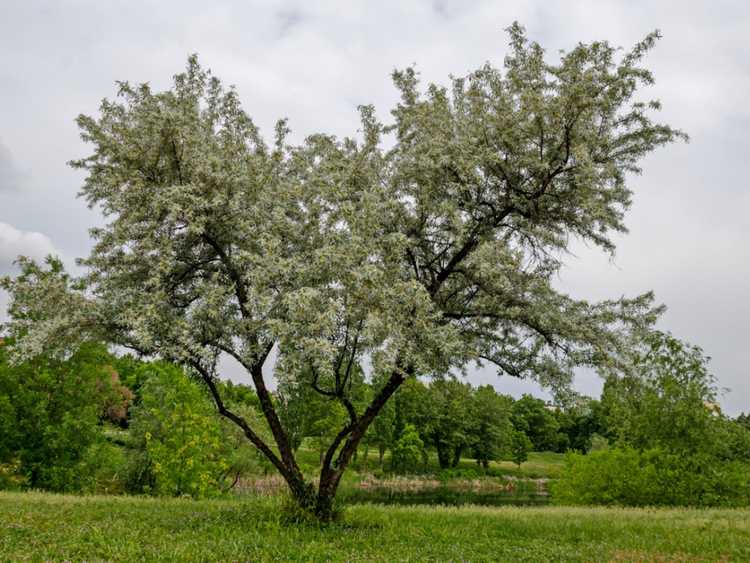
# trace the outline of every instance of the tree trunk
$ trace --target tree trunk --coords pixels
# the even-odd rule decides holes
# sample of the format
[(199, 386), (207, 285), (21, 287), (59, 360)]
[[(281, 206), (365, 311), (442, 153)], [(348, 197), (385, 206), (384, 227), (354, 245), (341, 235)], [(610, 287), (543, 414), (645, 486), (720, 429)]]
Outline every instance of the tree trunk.
[(450, 452), (447, 447), (439, 443), (436, 446), (439, 464), (441, 469), (445, 469), (450, 467)]
[(461, 458), (461, 455), (463, 448), (462, 446), (456, 446), (454, 450), (453, 457), (451, 465), (451, 467), (455, 467), (454, 468), (458, 466)]
[(385, 446), (381, 444), (378, 449), (379, 449), (379, 466), (382, 470), (383, 466), (385, 450)]
[[(322, 521), (329, 521), (335, 517), (334, 500), (340, 480), (345, 470), (351, 461), (368, 428), (387, 401), (399, 387), (405, 379), (401, 372), (395, 371), (391, 376), (386, 384), (375, 397), (359, 418), (353, 420), (339, 432), (326, 453), (321, 470), (318, 492), (315, 504), (314, 512), (317, 518)], [(338, 453), (336, 460), (332, 459)]]

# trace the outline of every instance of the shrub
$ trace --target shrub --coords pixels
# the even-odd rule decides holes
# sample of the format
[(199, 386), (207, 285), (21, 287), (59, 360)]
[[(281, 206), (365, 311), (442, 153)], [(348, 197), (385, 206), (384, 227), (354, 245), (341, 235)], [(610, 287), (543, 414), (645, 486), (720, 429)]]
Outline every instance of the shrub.
[(392, 450), (392, 468), (396, 471), (406, 472), (416, 470), (422, 459), (423, 455), (424, 445), (415, 427), (411, 424), (407, 424)]
[(83, 463), (87, 450), (102, 437), (99, 421), (108, 390), (106, 383), (112, 379), (111, 370), (107, 367), (112, 358), (103, 344), (86, 343), (67, 359), (45, 355), (19, 364), (9, 363), (9, 351), (12, 341), (0, 339), (0, 463), (13, 465), (14, 478), (0, 478), (0, 487), (25, 485), (29, 487), (71, 492), (81, 490), (81, 482), (91, 477), (84, 472), (92, 468)]
[(750, 502), (750, 471), (745, 464), (738, 462), (723, 462), (707, 455), (679, 455), (656, 449), (642, 451), (629, 447), (621, 447), (584, 454), (567, 453), (565, 466), (561, 478), (551, 485), (553, 499), (560, 504), (647, 506), (671, 505), (676, 506), (742, 506)]
[(107, 494), (122, 494), (125, 488), (126, 456), (123, 448), (104, 440), (100, 440), (89, 446), (77, 468), (80, 476), (79, 490), (86, 493)]
[(223, 451), (226, 446), (219, 421), (209, 401), (200, 388), (179, 367), (164, 363), (156, 363), (151, 366), (152, 373), (141, 389), (141, 403), (134, 411), (131, 429), (135, 446), (130, 462), (128, 481), (133, 492), (147, 492), (170, 496), (191, 496), (196, 498), (214, 495), (221, 491), (229, 466)]

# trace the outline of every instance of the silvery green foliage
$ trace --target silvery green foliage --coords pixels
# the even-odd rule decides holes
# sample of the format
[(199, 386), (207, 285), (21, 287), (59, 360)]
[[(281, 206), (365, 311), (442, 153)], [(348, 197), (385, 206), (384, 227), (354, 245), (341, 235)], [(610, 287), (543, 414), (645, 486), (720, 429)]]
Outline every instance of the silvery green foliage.
[(639, 173), (638, 161), (658, 146), (685, 137), (683, 133), (652, 121), (649, 114), (660, 106), (658, 102), (642, 103), (635, 96), (640, 86), (652, 83), (652, 75), (638, 64), (659, 35), (653, 33), (618, 60), (616, 50), (606, 43), (582, 44), (563, 56), (557, 65), (547, 63), (540, 45), (527, 41), (520, 26), (510, 27), (511, 49), (502, 70), (486, 65), (465, 77), (453, 79), (451, 89), (430, 85), (422, 92), (413, 68), (393, 73), (402, 100), (393, 112), (395, 123), (388, 129), (396, 135), (395, 147), (387, 154), (388, 195), (398, 203), (390, 220), (407, 239), (406, 252), (410, 276), (421, 284), (440, 316), (439, 324), (448, 323), (462, 352), (450, 359), (460, 364), (471, 358), (492, 362), (505, 374), (536, 377), (549, 386), (568, 383), (573, 366), (610, 363), (620, 356), (623, 333), (649, 326), (659, 312), (650, 295), (593, 304), (573, 299), (556, 291), (551, 283), (573, 237), (614, 252), (611, 233), (625, 231), (623, 218), (632, 194), (626, 185), (627, 173)]
[(72, 279), (64, 270), (64, 266), (58, 258), (48, 257), (45, 261), (45, 267), (26, 257), (19, 257), (16, 264), (22, 271), (16, 278), (6, 277), (0, 278), (0, 287), (10, 292), (11, 298), (7, 312), (12, 321), (3, 326), (5, 332), (13, 341), (23, 343), (13, 349), (13, 359), (18, 362), (47, 353), (53, 353), (62, 357), (69, 355), (75, 345), (88, 339), (94, 339), (102, 333), (92, 302), (85, 297), (80, 281)]
[[(263, 379), (262, 368), (273, 346), (280, 350), (275, 375), (312, 388), (345, 406), (350, 420), (334, 440), (324, 460), (319, 496), (331, 499), (342, 472), (371, 421), (407, 376), (449, 372), (483, 360), (497, 365), (501, 373), (537, 379), (553, 389), (566, 390), (576, 365), (617, 369), (627, 334), (647, 328), (659, 313), (650, 294), (594, 304), (570, 298), (551, 286), (573, 237), (614, 252), (611, 233), (624, 231), (623, 216), (631, 201), (626, 175), (639, 172), (638, 161), (657, 147), (685, 136), (681, 132), (650, 120), (659, 103), (636, 101), (639, 88), (652, 82), (651, 74), (639, 64), (658, 36), (654, 33), (621, 57), (606, 43), (579, 45), (553, 65), (545, 60), (543, 50), (516, 25), (510, 28), (511, 50), (502, 70), (486, 65), (446, 88), (430, 85), (422, 92), (413, 68), (392, 75), (402, 96), (389, 125), (379, 123), (371, 106), (361, 107), (361, 139), (312, 135), (300, 146), (288, 146), (286, 121), (277, 122), (273, 144), (266, 144), (231, 88), (227, 90), (192, 58), (167, 92), (120, 82), (118, 99), (103, 101), (98, 118), (79, 116), (83, 138), (94, 146), (93, 154), (71, 164), (88, 172), (81, 195), (104, 212), (107, 225), (91, 232), (97, 244), (82, 264), (89, 273), (66, 294), (54, 266), (49, 275), (28, 262), (23, 277), (5, 282), (16, 308), (43, 309), (43, 324), (17, 317), (12, 326), (26, 335), (20, 347), (30, 353), (74, 338), (76, 329), (98, 326), (117, 342), (194, 367), (211, 387), (219, 354), (227, 353), (244, 365), (253, 378), (279, 457), (238, 416), (233, 419), (291, 482), (301, 477)], [(354, 409), (349, 392), (353, 366), (367, 356), (381, 387), (365, 410)], [(34, 300), (48, 288), (59, 297)], [(214, 394), (221, 413), (233, 417)]]

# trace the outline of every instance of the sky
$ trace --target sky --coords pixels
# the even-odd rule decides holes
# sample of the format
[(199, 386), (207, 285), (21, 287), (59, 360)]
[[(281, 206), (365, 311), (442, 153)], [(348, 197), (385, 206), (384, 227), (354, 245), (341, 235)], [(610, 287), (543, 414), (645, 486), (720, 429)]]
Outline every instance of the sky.
[[(556, 284), (571, 295), (591, 300), (632, 296), (651, 289), (668, 308), (658, 327), (703, 348), (724, 391), (720, 403), (729, 415), (750, 410), (750, 369), (747, 356), (750, 310), (750, 182), (747, 167), (750, 154), (750, 3), (742, 1), (554, 1), (276, 1), (169, 1), (3, 0), (0, 10), (0, 276), (14, 272), (13, 261), (19, 253), (39, 258), (55, 252), (70, 266), (90, 249), (88, 230), (103, 220), (76, 197), (84, 177), (65, 163), (88, 153), (73, 122), (78, 113), (95, 114), (101, 98), (115, 96), (115, 81), (148, 82), (155, 88), (166, 88), (192, 52), (224, 82), (235, 85), (244, 106), (270, 140), (275, 120), (288, 117), (295, 141), (318, 130), (342, 136), (357, 132), (357, 105), (373, 103), (384, 120), (397, 97), (389, 77), (392, 70), (415, 64), (423, 81), (446, 84), (449, 76), (465, 74), (487, 62), (500, 67), (507, 49), (506, 27), (518, 20), (552, 60), (577, 43), (603, 39), (627, 49), (655, 28), (664, 36), (646, 60), (657, 80), (645, 95), (662, 100), (661, 120), (688, 132), (691, 142), (661, 148), (643, 162), (643, 175), (629, 178), (635, 201), (625, 221), (631, 232), (618, 238), (615, 257), (576, 244)], [(540, 392), (533, 383), (498, 377), (489, 368), (470, 373), (473, 383), (490, 383), (506, 393)], [(597, 397), (602, 385), (595, 373), (583, 373), (575, 380), (578, 391)], [(0, 319), (8, 297), (0, 294)]]

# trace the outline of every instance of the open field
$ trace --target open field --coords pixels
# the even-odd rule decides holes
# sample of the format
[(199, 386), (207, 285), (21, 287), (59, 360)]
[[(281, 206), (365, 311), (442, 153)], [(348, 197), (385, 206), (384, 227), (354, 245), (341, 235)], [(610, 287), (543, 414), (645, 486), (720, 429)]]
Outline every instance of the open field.
[(355, 505), (349, 508), (340, 522), (327, 527), (285, 524), (280, 515), (279, 497), (203, 501), (123, 497), (81, 497), (36, 493), (0, 493), (0, 560), (177, 560), (426, 560), (473, 560), (660, 561), (750, 560), (750, 510), (657, 510), (549, 507), (540, 508), (488, 507), (395, 507)]

